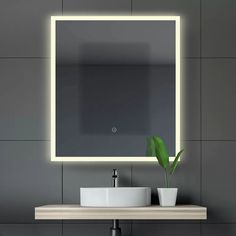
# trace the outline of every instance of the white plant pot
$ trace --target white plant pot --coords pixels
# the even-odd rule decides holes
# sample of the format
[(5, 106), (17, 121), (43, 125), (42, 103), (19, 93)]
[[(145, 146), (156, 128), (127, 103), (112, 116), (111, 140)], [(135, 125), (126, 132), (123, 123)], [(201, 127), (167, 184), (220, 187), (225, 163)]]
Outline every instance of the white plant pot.
[(159, 199), (160, 206), (174, 206), (176, 205), (176, 201), (178, 188), (157, 188)]

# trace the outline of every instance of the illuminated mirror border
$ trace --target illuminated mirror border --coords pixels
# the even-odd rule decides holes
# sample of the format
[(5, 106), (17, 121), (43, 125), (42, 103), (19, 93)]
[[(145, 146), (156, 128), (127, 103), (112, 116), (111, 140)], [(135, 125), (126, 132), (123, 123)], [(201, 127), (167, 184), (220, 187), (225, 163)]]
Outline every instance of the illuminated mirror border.
[[(175, 21), (175, 48), (176, 52), (175, 65), (175, 80), (176, 82), (175, 87), (176, 91), (175, 108), (175, 125), (176, 129), (175, 148), (175, 152), (176, 154), (181, 148), (181, 104), (180, 100), (181, 88), (180, 58), (180, 16), (51, 16), (51, 41), (50, 74), (50, 82), (51, 90), (50, 99), (51, 109), (50, 113), (51, 117), (51, 127), (50, 131), (51, 137), (51, 150), (50, 154), (51, 158), (51, 161), (80, 162), (155, 162), (157, 161), (155, 157), (101, 157), (63, 156), (56, 156), (56, 25), (57, 21)], [(173, 161), (174, 157), (171, 157), (170, 160)]]

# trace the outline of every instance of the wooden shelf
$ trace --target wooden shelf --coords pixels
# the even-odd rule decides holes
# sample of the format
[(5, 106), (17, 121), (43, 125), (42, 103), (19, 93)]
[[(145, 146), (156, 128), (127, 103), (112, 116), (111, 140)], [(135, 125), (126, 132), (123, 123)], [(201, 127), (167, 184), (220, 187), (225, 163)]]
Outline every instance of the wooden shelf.
[(48, 205), (37, 207), (35, 209), (35, 220), (77, 220), (81, 219), (102, 220), (108, 219), (139, 220), (149, 220), (153, 219), (160, 220), (203, 220), (207, 219), (207, 209), (204, 207), (193, 205), (178, 205), (174, 207), (161, 207), (157, 205), (153, 205), (148, 207), (124, 208), (106, 208), (82, 207), (79, 205), (68, 205), (65, 204), (61, 205)]

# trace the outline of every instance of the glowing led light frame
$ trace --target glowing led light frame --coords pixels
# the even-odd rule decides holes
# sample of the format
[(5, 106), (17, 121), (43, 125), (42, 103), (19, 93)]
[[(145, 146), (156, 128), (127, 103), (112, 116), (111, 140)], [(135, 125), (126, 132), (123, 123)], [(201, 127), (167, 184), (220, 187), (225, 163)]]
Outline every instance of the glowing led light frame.
[[(156, 162), (156, 157), (123, 157), (93, 157), (89, 156), (85, 157), (75, 156), (56, 156), (56, 22), (59, 21), (175, 21), (175, 83), (176, 96), (175, 103), (175, 126), (176, 130), (175, 134), (176, 138), (175, 145), (175, 152), (179, 151), (181, 147), (181, 108), (180, 97), (181, 91), (181, 87), (180, 62), (180, 16), (51, 16), (51, 73), (51, 115), (51, 161), (81, 162)], [(175, 157), (170, 157), (170, 160), (173, 161)]]

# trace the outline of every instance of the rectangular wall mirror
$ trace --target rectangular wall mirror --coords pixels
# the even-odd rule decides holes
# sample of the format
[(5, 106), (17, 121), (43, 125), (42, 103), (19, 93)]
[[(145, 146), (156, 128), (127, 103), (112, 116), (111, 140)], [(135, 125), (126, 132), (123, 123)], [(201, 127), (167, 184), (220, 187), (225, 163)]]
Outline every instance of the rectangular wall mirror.
[(164, 139), (172, 157), (180, 150), (180, 16), (52, 16), (51, 21), (51, 161), (80, 161), (87, 162), (91, 161), (126, 162), (143, 162), (157, 161), (154, 157), (146, 157), (146, 140), (148, 136), (158, 135)]

